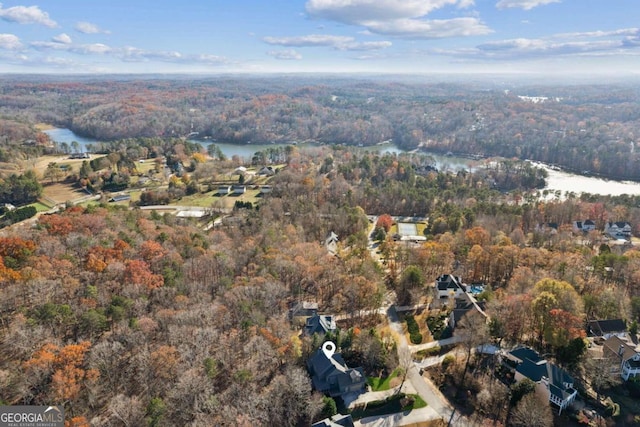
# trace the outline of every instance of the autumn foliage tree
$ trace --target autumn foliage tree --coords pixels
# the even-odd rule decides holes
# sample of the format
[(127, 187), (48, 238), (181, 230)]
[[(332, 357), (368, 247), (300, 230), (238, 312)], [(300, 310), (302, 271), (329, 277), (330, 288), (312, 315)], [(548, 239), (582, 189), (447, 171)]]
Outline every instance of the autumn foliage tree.
[(127, 260), (125, 263), (125, 267), (124, 278), (126, 282), (137, 285), (141, 285), (148, 290), (152, 290), (163, 286), (164, 282), (163, 276), (158, 274), (154, 274), (150, 269), (149, 265), (144, 260)]
[(31, 358), (23, 363), (24, 369), (36, 376), (42, 378), (40, 385), (36, 390), (44, 393), (36, 396), (37, 400), (43, 404), (50, 399), (55, 402), (67, 403), (76, 400), (87, 383), (96, 381), (100, 373), (94, 369), (87, 369), (85, 365), (85, 357), (92, 344), (88, 341), (84, 341), (77, 344), (71, 344), (61, 347), (54, 344), (46, 344), (33, 354)]
[(386, 233), (388, 233), (392, 226), (394, 221), (393, 221), (392, 217), (388, 214), (384, 214), (379, 216), (377, 221), (376, 223), (376, 227), (380, 227), (384, 229)]

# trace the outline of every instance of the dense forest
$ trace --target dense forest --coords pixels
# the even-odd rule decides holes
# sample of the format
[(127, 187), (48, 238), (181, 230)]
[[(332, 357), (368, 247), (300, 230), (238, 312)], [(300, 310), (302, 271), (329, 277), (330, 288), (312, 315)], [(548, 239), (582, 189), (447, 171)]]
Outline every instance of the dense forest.
[[(577, 86), (529, 86), (506, 83), (445, 84), (421, 83), (416, 79), (400, 82), (384, 79), (343, 79), (332, 77), (265, 78), (153, 79), (53, 79), (47, 82), (36, 82), (6, 76), (0, 82), (0, 118), (4, 132), (0, 162), (11, 145), (29, 140), (41, 142), (33, 124), (41, 122), (71, 129), (75, 132), (101, 140), (141, 137), (183, 137), (190, 134), (227, 142), (256, 143), (303, 141), (367, 146), (390, 140), (406, 150), (418, 148), (444, 153), (529, 159), (560, 165), (574, 171), (624, 179), (640, 180), (640, 153), (636, 151), (640, 112), (638, 87), (630, 84)], [(30, 146), (17, 151), (31, 152), (35, 148)]]
[[(595, 384), (584, 355), (584, 321), (621, 316), (631, 324), (640, 319), (640, 251), (630, 245), (608, 245), (599, 231), (585, 235), (572, 231), (571, 222), (576, 219), (623, 220), (640, 224), (640, 209), (629, 200), (570, 198), (548, 202), (519, 195), (539, 185), (538, 171), (525, 163), (508, 161), (474, 173), (451, 174), (425, 169), (423, 156), (381, 156), (337, 147), (289, 148), (283, 167), (270, 181), (274, 190), (253, 209), (235, 209), (220, 226), (205, 230), (198, 221), (111, 204), (70, 206), (60, 213), (39, 216), (32, 226), (4, 229), (0, 241), (0, 397), (6, 404), (63, 404), (72, 425), (122, 426), (230, 425), (306, 425), (327, 415), (327, 400), (313, 390), (304, 363), (324, 338), (302, 337), (288, 319), (288, 307), (299, 301), (316, 301), (321, 311), (345, 316), (335, 340), (348, 363), (363, 367), (368, 376), (391, 371), (400, 363), (387, 332), (366, 320), (368, 311), (380, 308), (387, 294), (396, 295), (399, 303), (412, 304), (431, 297), (434, 277), (451, 272), (488, 286), (483, 295), (491, 321), (485, 338), (494, 342), (527, 343), (551, 355), (583, 381)], [(371, 222), (365, 214), (429, 216), (424, 243), (409, 245), (391, 238), (392, 221)], [(339, 236), (337, 257), (326, 250), (323, 241), (332, 230)], [(371, 256), (369, 234), (377, 225), (380, 260)], [(467, 394), (479, 384), (480, 370), (470, 367)], [(497, 190), (494, 183), (509, 181), (514, 189), (508, 194)], [(556, 233), (538, 226), (551, 221), (560, 224)], [(194, 174), (208, 163), (196, 164)]]

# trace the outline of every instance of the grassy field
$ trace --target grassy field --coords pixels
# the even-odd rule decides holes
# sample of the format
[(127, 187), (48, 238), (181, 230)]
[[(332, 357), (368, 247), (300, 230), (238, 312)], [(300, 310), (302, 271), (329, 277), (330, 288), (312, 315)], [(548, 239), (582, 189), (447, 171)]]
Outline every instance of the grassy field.
[(51, 207), (39, 202), (38, 202), (28, 205), (35, 207), (37, 212), (44, 212), (48, 211), (53, 207)]
[(52, 184), (44, 184), (43, 189), (43, 197), (57, 203), (63, 203), (77, 199), (89, 195), (88, 193), (70, 184), (64, 183), (54, 183)]
[(240, 196), (233, 196), (229, 195), (223, 196), (217, 196), (215, 191), (205, 193), (201, 193), (183, 197), (184, 198), (172, 202), (171, 205), (180, 205), (206, 207), (213, 207), (211, 206), (221, 207), (229, 209), (233, 208), (235, 201), (250, 202), (254, 204), (259, 201), (258, 195), (260, 190), (253, 190), (247, 189), (246, 193)]
[(399, 369), (395, 369), (389, 376), (385, 378), (371, 377), (367, 377), (367, 382), (371, 387), (371, 391), (380, 391), (389, 390), (391, 381), (399, 375), (400, 371)]

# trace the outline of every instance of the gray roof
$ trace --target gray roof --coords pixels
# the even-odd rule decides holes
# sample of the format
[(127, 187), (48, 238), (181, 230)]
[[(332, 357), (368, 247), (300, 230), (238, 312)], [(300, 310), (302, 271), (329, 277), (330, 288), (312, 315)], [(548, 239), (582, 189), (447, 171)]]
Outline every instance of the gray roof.
[(461, 290), (466, 291), (465, 287), (462, 283), (461, 278), (450, 274), (443, 274), (436, 279), (436, 283), (437, 289), (441, 291), (445, 291), (451, 289), (455, 290), (456, 289), (463, 289)]
[[(346, 393), (355, 392), (362, 392), (366, 384), (366, 379), (363, 371), (361, 367), (355, 368), (349, 368), (344, 361), (340, 354), (332, 352), (327, 353), (324, 349), (328, 342), (322, 346), (324, 347), (317, 350), (312, 357), (308, 360), (307, 365), (312, 377), (312, 382), (314, 389), (332, 396), (340, 396)], [(334, 344), (330, 344), (335, 348)]]
[(535, 363), (542, 360), (539, 355), (536, 351), (530, 348), (526, 347), (520, 347), (515, 349), (508, 354), (512, 355), (515, 358), (521, 361), (527, 360), (527, 359)]
[(516, 368), (517, 372), (535, 382), (538, 383), (544, 378), (548, 379), (550, 392), (563, 400), (568, 397), (574, 392), (573, 387), (574, 380), (568, 372), (540, 357), (538, 353), (531, 349), (523, 347), (509, 353), (522, 361)]
[(617, 356), (623, 362), (633, 357), (637, 354), (636, 348), (625, 341), (614, 335), (603, 342), (603, 354), (606, 356)]
[(316, 423), (312, 424), (312, 427), (354, 427), (353, 419), (350, 414), (342, 415), (344, 414), (337, 414), (329, 418), (327, 418)]
[(304, 333), (307, 335), (319, 334), (323, 335), (329, 332), (334, 332), (337, 328), (336, 323), (332, 315), (321, 315), (315, 314), (307, 319), (304, 329)]
[(594, 320), (588, 322), (587, 332), (592, 336), (603, 336), (604, 334), (611, 333), (624, 332), (627, 330), (626, 323), (621, 319), (611, 319), (607, 320)]

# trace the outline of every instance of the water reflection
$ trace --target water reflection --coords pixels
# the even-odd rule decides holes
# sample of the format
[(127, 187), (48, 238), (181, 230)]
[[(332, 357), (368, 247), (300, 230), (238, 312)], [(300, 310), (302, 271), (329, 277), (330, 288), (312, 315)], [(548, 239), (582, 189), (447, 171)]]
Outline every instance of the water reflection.
[[(546, 189), (552, 198), (558, 190), (563, 197), (568, 193), (574, 193), (578, 195), (583, 192), (594, 194), (613, 195), (619, 195), (623, 194), (636, 195), (640, 194), (640, 183), (625, 181), (606, 180), (601, 178), (577, 175), (552, 169), (543, 164), (532, 162), (537, 166), (542, 167), (547, 170), (548, 174)], [(246, 160), (251, 159), (255, 152), (286, 144), (235, 144), (215, 142), (225, 156), (230, 158), (236, 155)], [(463, 169), (472, 170), (479, 162), (464, 158), (447, 156), (423, 152), (419, 154), (431, 155), (435, 162), (434, 166), (440, 170), (448, 170), (455, 171)], [(45, 131), (55, 142), (71, 144), (74, 140), (78, 143), (81, 150), (86, 150), (87, 145), (100, 144), (97, 140), (80, 136), (68, 129), (60, 128), (53, 128)], [(364, 149), (378, 152), (382, 154), (389, 153), (407, 153), (393, 144), (384, 144), (371, 147), (364, 147)], [(206, 147), (211, 142), (204, 140), (190, 140)], [(297, 146), (301, 148), (318, 145), (302, 143)]]

